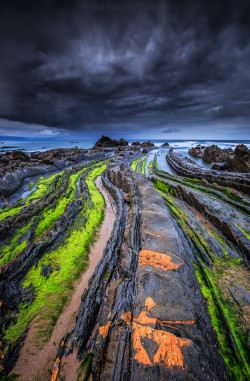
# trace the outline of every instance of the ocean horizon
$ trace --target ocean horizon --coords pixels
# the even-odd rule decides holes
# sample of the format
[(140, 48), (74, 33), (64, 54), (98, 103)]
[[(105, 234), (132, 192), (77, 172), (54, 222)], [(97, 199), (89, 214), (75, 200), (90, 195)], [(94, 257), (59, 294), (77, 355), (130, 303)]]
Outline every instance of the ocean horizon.
[[(93, 147), (98, 139), (70, 139), (64, 140), (60, 139), (44, 140), (28, 140), (0, 139), (0, 153), (13, 149), (20, 149), (26, 151), (27, 153), (37, 151), (44, 151), (57, 148), (72, 148), (76, 146), (83, 149), (89, 149)], [(239, 144), (244, 143), (250, 149), (250, 140), (222, 140), (204, 139), (200, 140), (188, 139), (138, 139), (126, 139), (130, 144), (134, 141), (145, 142), (149, 140), (155, 144), (156, 148), (159, 148), (164, 142), (169, 142), (171, 148), (173, 147), (182, 153), (187, 152), (189, 148), (199, 144), (204, 145), (210, 145), (214, 144), (219, 146), (221, 148), (232, 148)]]

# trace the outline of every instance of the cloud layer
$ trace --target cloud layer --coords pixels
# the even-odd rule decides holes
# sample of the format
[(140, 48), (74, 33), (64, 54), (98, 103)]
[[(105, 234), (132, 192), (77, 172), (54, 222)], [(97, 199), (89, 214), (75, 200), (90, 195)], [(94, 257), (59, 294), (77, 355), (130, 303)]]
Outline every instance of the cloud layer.
[(233, 124), (243, 130), (249, 129), (250, 110), (250, 1), (221, 0), (208, 2), (197, 1), (143, 1), (139, 2), (111, 1), (106, 2), (57, 0), (17, 1), (5, 0), (0, 17), (0, 118), (25, 123), (48, 126), (57, 129), (78, 131), (121, 130), (126, 126), (126, 130), (157, 129), (165, 133), (173, 133), (192, 125), (199, 125), (201, 129), (210, 126)]

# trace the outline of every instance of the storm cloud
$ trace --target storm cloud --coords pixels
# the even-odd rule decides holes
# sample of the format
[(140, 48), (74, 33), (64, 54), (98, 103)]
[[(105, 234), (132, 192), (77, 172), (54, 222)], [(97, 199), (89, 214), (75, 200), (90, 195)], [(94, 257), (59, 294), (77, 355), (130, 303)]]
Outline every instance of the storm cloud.
[(123, 131), (130, 131), (148, 129), (173, 134), (191, 126), (199, 126), (200, 130), (223, 125), (225, 129), (235, 128), (244, 131), (249, 130), (250, 110), (250, 1), (221, 0), (208, 2), (198, 1), (111, 1), (79, 1), (59, 0), (17, 1), (6, 0), (1, 2), (0, 25), (0, 119), (7, 121), (17, 121), (25, 124), (46, 126), (51, 131)]

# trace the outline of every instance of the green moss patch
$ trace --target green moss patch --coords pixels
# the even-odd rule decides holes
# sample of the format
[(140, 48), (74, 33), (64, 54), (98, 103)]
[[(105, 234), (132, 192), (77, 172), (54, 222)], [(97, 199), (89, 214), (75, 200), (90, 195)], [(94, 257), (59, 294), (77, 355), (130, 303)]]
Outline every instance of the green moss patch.
[[(90, 198), (82, 199), (85, 200), (83, 206), (79, 206), (80, 212), (77, 217), (77, 221), (71, 225), (63, 242), (58, 248), (50, 252), (45, 253), (36, 266), (34, 266), (30, 269), (22, 283), (23, 289), (32, 289), (35, 299), (32, 304), (21, 303), (19, 313), (15, 322), (5, 329), (5, 338), (10, 345), (16, 341), (27, 328), (31, 321), (36, 317), (36, 326), (38, 326), (38, 336), (41, 342), (48, 340), (55, 324), (64, 307), (73, 291), (73, 286), (75, 281), (88, 266), (88, 258), (91, 244), (95, 239), (97, 231), (103, 219), (105, 203), (103, 196), (97, 188), (95, 184), (95, 179), (106, 169), (106, 162), (102, 162), (101, 164), (90, 167), (85, 180), (88, 190)], [(83, 169), (70, 176), (69, 184), (67, 190), (67, 197), (62, 197), (49, 214), (48, 210), (38, 224), (36, 234), (40, 234), (50, 226), (63, 213), (65, 206), (69, 201), (73, 202), (78, 199), (76, 190), (76, 182), (85, 169)], [(42, 275), (42, 270), (44, 266), (49, 266), (52, 270), (48, 278)], [(15, 245), (18, 238), (16, 235), (11, 245)], [(47, 179), (46, 181), (51, 185), (54, 181)], [(40, 184), (45, 184), (42, 179)], [(28, 225), (23, 229), (29, 229)], [(21, 232), (17, 234), (20, 236)]]
[(85, 355), (85, 356), (78, 367), (77, 372), (77, 381), (86, 381), (88, 380), (91, 373), (92, 367), (93, 358), (93, 354), (94, 353), (90, 352)]
[[(221, 235), (216, 232), (212, 225), (203, 218), (199, 218), (196, 211), (184, 206), (179, 200), (174, 198), (171, 187), (167, 186), (164, 182), (156, 181), (154, 185), (163, 197), (170, 210), (171, 213), (176, 220), (183, 231), (191, 246), (197, 261), (194, 266), (197, 278), (201, 286), (201, 291), (207, 302), (208, 311), (219, 342), (221, 354), (227, 367), (229, 375), (232, 380), (247, 380), (250, 376), (250, 372), (249, 345), (248, 340), (249, 336), (250, 308), (246, 299), (244, 302), (244, 290), (250, 294), (249, 279), (249, 272), (244, 266), (242, 260), (235, 257), (232, 250)], [(202, 258), (209, 258), (210, 267), (207, 267)], [(225, 254), (218, 256), (219, 248)], [(236, 295), (242, 293), (242, 297)]]
[(131, 166), (131, 167), (136, 173), (138, 164), (141, 160), (142, 158), (140, 155), (140, 157), (132, 161)]
[(7, 263), (12, 260), (24, 250), (28, 244), (27, 238), (25, 238), (26, 235), (29, 230), (29, 229), (32, 224), (32, 222), (31, 222), (21, 229), (19, 229), (15, 235), (11, 240), (9, 244), (10, 245), (5, 245), (2, 247), (0, 247), (1, 252), (0, 261), (0, 265), (3, 265)]
[(247, 380), (250, 374), (248, 344), (247, 340), (248, 336), (249, 318), (249, 308), (245, 305), (242, 309), (233, 301), (229, 291), (229, 284), (233, 285), (238, 282), (241, 283), (249, 277), (248, 272), (242, 266), (241, 262), (230, 258), (226, 258), (216, 262), (209, 270), (200, 260), (198, 265), (194, 264), (197, 278), (201, 286), (201, 290), (207, 302), (208, 309), (211, 319), (212, 324), (216, 332), (219, 343), (222, 356), (228, 369), (231, 380)]

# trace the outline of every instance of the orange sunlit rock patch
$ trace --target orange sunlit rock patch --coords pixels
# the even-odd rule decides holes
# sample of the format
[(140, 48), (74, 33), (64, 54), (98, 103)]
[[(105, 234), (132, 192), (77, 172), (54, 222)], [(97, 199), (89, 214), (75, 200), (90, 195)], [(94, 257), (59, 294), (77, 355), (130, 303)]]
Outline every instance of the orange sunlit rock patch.
[(149, 250), (141, 250), (139, 254), (139, 265), (141, 266), (145, 266), (158, 267), (164, 270), (164, 271), (171, 270), (176, 270), (179, 266), (183, 264), (183, 262), (179, 263), (174, 263), (171, 256), (164, 253), (156, 252)]
[(156, 306), (155, 302), (154, 301), (151, 297), (148, 297), (145, 302), (145, 308), (149, 310), (150, 309), (154, 307), (155, 306)]
[(52, 374), (50, 380), (51, 381), (56, 381), (59, 371), (60, 360), (61, 359), (57, 358), (53, 368)]
[(147, 316), (147, 312), (145, 311), (141, 311), (138, 317), (133, 319), (133, 321), (142, 325), (148, 325), (150, 324), (155, 325), (156, 323), (167, 324), (169, 325), (174, 324), (188, 324), (192, 325), (196, 322), (194, 321), (164, 321), (157, 318), (154, 318)]
[(164, 323), (173, 324), (187, 324), (192, 325), (196, 322), (194, 320), (192, 321), (164, 321)]
[[(135, 354), (134, 359), (142, 364), (152, 366), (156, 364), (164, 366), (171, 369), (180, 370), (186, 369), (186, 365), (184, 363), (184, 359), (181, 350), (182, 347), (187, 346), (191, 344), (191, 340), (179, 338), (172, 333), (161, 330), (155, 329), (156, 323), (164, 324), (171, 327), (171, 324), (194, 324), (196, 321), (161, 321), (160, 319), (147, 316), (147, 311), (141, 311), (138, 317), (133, 319), (132, 327), (133, 331), (132, 337)], [(153, 341), (159, 346), (151, 361), (147, 350), (143, 344), (143, 338), (147, 338)], [(154, 301), (151, 297), (148, 297), (145, 302), (145, 309), (149, 310), (156, 305)], [(154, 325), (154, 327), (150, 327), (150, 325)]]
[(108, 322), (105, 326), (99, 327), (99, 332), (102, 337), (103, 335), (103, 339), (104, 337), (105, 339), (108, 334), (111, 323), (111, 321), (108, 321)]
[[(156, 364), (164, 366), (171, 369), (180, 370), (184, 370), (186, 367), (183, 356), (181, 350), (182, 347), (190, 345), (191, 341), (187, 339), (182, 339), (177, 337), (172, 333), (161, 330), (157, 330), (153, 328), (147, 326), (143, 326), (134, 322), (133, 323), (133, 333), (132, 337), (133, 341), (133, 345), (135, 352), (135, 360), (142, 364), (151, 366)], [(158, 346), (157, 350), (153, 357), (153, 361), (151, 361), (147, 352), (142, 343), (142, 339), (147, 338), (154, 341)]]
[[(133, 322), (133, 332), (132, 336), (133, 346), (135, 353), (134, 359), (140, 363), (146, 365), (152, 365), (152, 363), (146, 350), (143, 346), (141, 340), (143, 338), (148, 337), (149, 333), (149, 327), (141, 326), (140, 325)], [(152, 337), (149, 338), (152, 339)]]
[(141, 311), (138, 317), (139, 318), (134, 318), (133, 321), (134, 322), (144, 325), (149, 324), (153, 324), (155, 325), (157, 321), (157, 318), (152, 318), (147, 316), (147, 312), (145, 311)]
[(126, 324), (130, 325), (131, 323), (132, 318), (131, 313), (132, 312), (125, 312), (125, 313), (121, 315), (121, 319), (123, 319), (126, 323)]
[(108, 334), (111, 323), (110, 319), (109, 321), (111, 314), (110, 312), (108, 316), (108, 321), (106, 325), (104, 326), (99, 327), (99, 334), (103, 336), (103, 338), (107, 338), (106, 337)]

